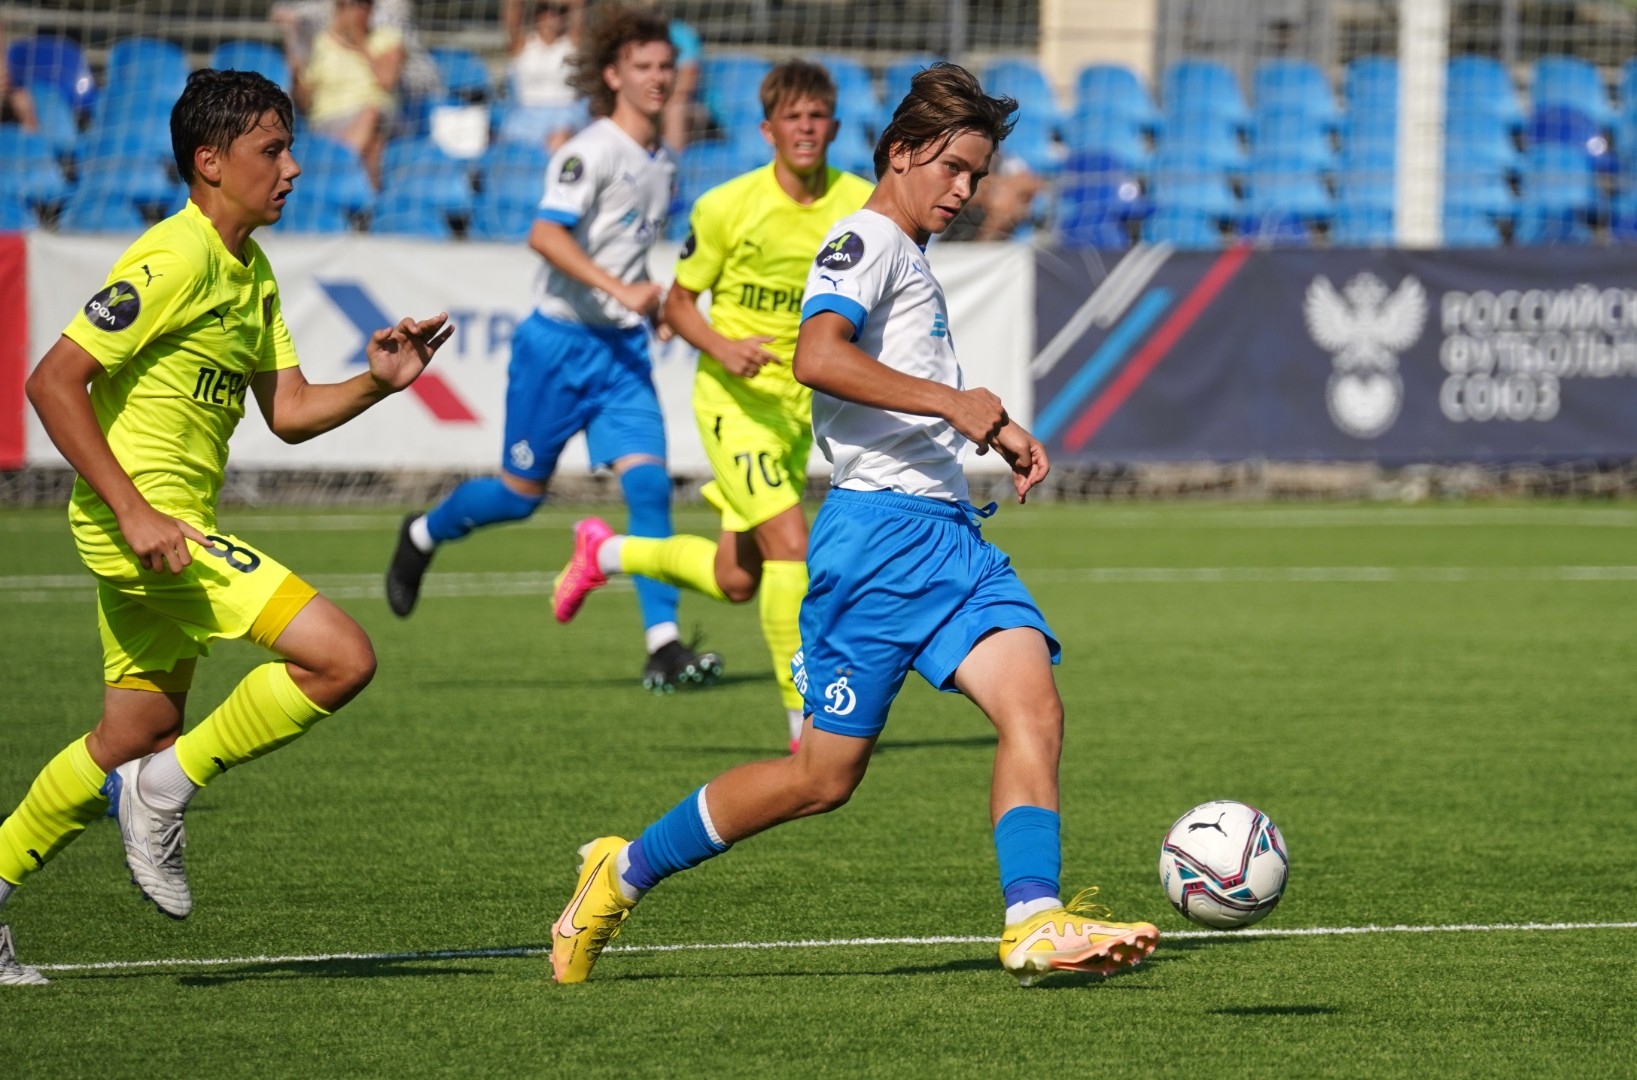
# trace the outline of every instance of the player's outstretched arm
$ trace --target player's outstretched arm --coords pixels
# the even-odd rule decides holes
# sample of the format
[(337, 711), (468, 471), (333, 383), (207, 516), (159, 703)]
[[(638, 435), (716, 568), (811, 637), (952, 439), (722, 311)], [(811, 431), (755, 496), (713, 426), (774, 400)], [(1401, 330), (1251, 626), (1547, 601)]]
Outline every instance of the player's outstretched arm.
[(983, 454), (1010, 422), (1000, 398), (985, 389), (959, 390), (933, 381), (906, 374), (880, 363), (852, 343), (853, 324), (842, 314), (823, 310), (801, 323), (792, 371), (799, 382), (835, 397), (873, 407), (914, 414), (941, 417), (978, 446), (978, 453)]
[(731, 339), (715, 330), (698, 307), (699, 293), (673, 282), (666, 296), (663, 309), (664, 321), (690, 345), (717, 360), (732, 374), (748, 378), (758, 373), (763, 366), (780, 362), (779, 358), (766, 349), (765, 345), (774, 340), (772, 336), (758, 335), (740, 339)]
[(396, 326), (374, 331), (366, 347), (369, 369), (351, 379), (331, 384), (313, 384), (294, 366), (258, 374), (251, 385), (270, 430), (286, 443), (299, 443), (347, 422), (378, 402), (414, 383), (453, 331), (446, 312), (420, 322), (406, 317)]
[(103, 369), (97, 360), (76, 342), (65, 336), (57, 341), (28, 378), (26, 392), (50, 438), (67, 461), (114, 513), (116, 522), (129, 547), (147, 569), (178, 573), (193, 561), (185, 543), (188, 539), (207, 547), (214, 546), (193, 526), (155, 510), (144, 498), (119, 463), (97, 421), (86, 387)]
[(991, 443), (1011, 468), (1019, 503), (1023, 503), (1029, 490), (1046, 478), (1051, 467), (1045, 448), (1032, 434), (1014, 422), (1008, 422)]

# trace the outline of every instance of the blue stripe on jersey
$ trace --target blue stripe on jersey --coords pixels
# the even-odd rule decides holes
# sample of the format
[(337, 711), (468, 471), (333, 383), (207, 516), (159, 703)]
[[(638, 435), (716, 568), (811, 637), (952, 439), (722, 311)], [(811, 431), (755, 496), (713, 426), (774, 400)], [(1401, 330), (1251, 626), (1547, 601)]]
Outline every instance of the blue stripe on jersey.
[(567, 211), (554, 209), (543, 208), (536, 211), (536, 219), (550, 221), (572, 229), (580, 222), (579, 216)]
[(865, 308), (859, 303), (846, 297), (833, 294), (826, 294), (809, 298), (804, 304), (801, 313), (801, 318), (803, 322), (821, 312), (834, 312), (841, 315), (851, 323), (854, 329), (851, 341), (857, 341), (868, 314)]

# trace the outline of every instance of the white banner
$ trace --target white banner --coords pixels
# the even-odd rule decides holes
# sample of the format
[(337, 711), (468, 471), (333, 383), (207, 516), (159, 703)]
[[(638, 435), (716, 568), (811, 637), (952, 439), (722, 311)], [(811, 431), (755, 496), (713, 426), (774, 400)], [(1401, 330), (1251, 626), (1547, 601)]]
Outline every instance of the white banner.
[[(539, 257), (522, 245), (424, 242), (371, 236), (297, 237), (259, 235), (280, 282), (284, 313), (307, 379), (316, 383), (339, 381), (359, 372), (368, 332), (406, 316), (425, 317), (448, 309), (457, 329), (422, 382), (332, 432), (300, 445), (286, 445), (270, 433), (252, 404), (232, 441), (231, 462), (239, 467), (498, 469), (500, 465), (507, 365), (513, 328), (528, 314)], [(967, 384), (997, 391), (1019, 422), (1030, 423), (1032, 387), (1027, 367), (1034, 343), (1033, 253), (1025, 246), (948, 244), (929, 248), (929, 258), (946, 290)], [(118, 237), (67, 237), (36, 231), (29, 235), (31, 357), (37, 362), (97, 287), (129, 241)], [(679, 339), (654, 348), (654, 375), (665, 413), (671, 470), (678, 475), (709, 475), (690, 407), (695, 352)], [(29, 464), (63, 463), (30, 410), (27, 447)], [(559, 472), (584, 473), (589, 467), (582, 437), (574, 439), (562, 457)], [(663, 244), (652, 256), (656, 279), (669, 280), (677, 246)], [(971, 459), (975, 468), (993, 468), (992, 456)], [(822, 475), (826, 464), (816, 456), (813, 471)]]

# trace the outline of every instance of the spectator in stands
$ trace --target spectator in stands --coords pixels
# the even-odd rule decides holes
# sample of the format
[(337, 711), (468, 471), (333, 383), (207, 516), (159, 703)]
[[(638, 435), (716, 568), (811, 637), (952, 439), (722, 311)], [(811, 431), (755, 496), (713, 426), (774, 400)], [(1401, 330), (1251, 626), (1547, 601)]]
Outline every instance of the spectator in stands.
[(673, 18), (671, 22), (670, 39), (676, 51), (676, 79), (671, 97), (667, 103), (662, 122), (662, 137), (666, 145), (678, 153), (684, 150), (691, 138), (692, 132), (705, 126), (703, 117), (697, 114), (696, 102), (698, 93), (703, 49), (702, 40), (698, 32), (688, 24)]
[[(370, 30), (384, 28), (397, 31), (403, 43), (404, 57), (398, 87), (406, 100), (434, 97), (441, 92), (442, 80), (436, 64), (421, 40), (415, 21), (412, 0), (374, 0), (369, 22)], [(283, 29), (285, 50), (293, 71), (305, 65), (316, 41), (326, 30), (333, 16), (333, 0), (276, 0), (271, 9), (269, 18)], [(394, 133), (416, 124), (416, 117), (395, 117)]]
[(315, 39), (305, 62), (299, 65), (293, 51), (289, 59), (295, 78), (296, 100), (301, 104), (314, 131), (354, 147), (377, 184), (388, 119), (395, 114), (397, 88), (406, 53), (400, 31), (384, 26), (371, 29), (372, 0), (334, 0), (330, 26)]
[(27, 131), (37, 131), (37, 119), (30, 90), (23, 86), (15, 86), (11, 83), (6, 60), (6, 44), (4, 23), (0, 23), (0, 123), (18, 123)]
[(552, 153), (590, 121), (588, 109), (569, 82), (572, 57), (579, 47), (584, 11), (583, 0), (539, 0), (534, 9), (532, 30), (523, 24), (523, 0), (504, 0), (503, 17), (509, 48), (508, 76), (513, 104), (502, 125), (501, 138), (505, 141), (539, 144)]
[(1031, 219), (1033, 199), (1044, 189), (1044, 180), (1019, 158), (1008, 157), (997, 150), (992, 160), (990, 175), (979, 184), (976, 192), (964, 210), (945, 230), (939, 241), (999, 241), (1011, 238), (1020, 226)]

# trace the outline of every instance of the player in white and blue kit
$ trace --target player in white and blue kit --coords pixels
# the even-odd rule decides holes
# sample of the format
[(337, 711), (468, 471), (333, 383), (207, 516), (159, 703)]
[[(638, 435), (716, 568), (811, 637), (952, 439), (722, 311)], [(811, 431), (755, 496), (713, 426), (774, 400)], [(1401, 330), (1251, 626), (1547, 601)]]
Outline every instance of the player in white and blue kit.
[[(515, 332), (508, 377), (502, 475), (464, 482), (427, 514), (406, 516), (385, 585), (393, 612), (406, 617), (414, 607), (435, 547), (483, 526), (528, 518), (538, 508), (565, 443), (584, 430), (593, 466), (611, 466), (621, 481), (632, 536), (667, 537), (672, 533), (664, 422), (652, 381), (648, 342), (652, 326), (657, 324), (664, 290), (648, 275), (647, 254), (667, 222), (676, 166), (660, 139), (661, 117), (675, 81), (674, 52), (665, 18), (643, 9), (600, 8), (575, 62), (574, 82), (598, 118), (554, 154), (528, 244), (545, 259), (538, 276), (535, 310)], [(644, 683), (656, 691), (714, 676), (721, 664), (713, 654), (696, 655), (678, 639), (676, 587), (637, 577), (636, 586), (647, 638)], [(559, 622), (573, 615), (554, 602)]]
[(581, 982), (641, 895), (664, 878), (719, 854), (731, 844), (777, 824), (840, 807), (860, 782), (892, 701), (912, 668), (940, 690), (963, 693), (983, 710), (999, 733), (990, 802), (1005, 910), (1000, 963), (1026, 986), (1052, 970), (1115, 972), (1141, 962), (1159, 940), (1151, 923), (1117, 923), (1084, 892), (1065, 905), (1059, 895), (1058, 767), (1064, 714), (1052, 673), (1059, 646), (1005, 554), (983, 539), (979, 522), (995, 509), (971, 507), (961, 462), (969, 447), (999, 452), (1011, 466), (1019, 502), (1049, 471), (1046, 452), (988, 390), (964, 388), (943, 292), (927, 265), (923, 246), (966, 206), (1010, 126), (1016, 101), (988, 97), (964, 68), (941, 63), (919, 74), (876, 145), (878, 186), (862, 210), (839, 221), (817, 254), (806, 285), (793, 373), (813, 389), (814, 436), (834, 468), (830, 493), (814, 524), (808, 557), (811, 584), (800, 613), (803, 650), (792, 665), (807, 707), (807, 727), (794, 756), (739, 766), (700, 788), (631, 842), (607, 836), (586, 844), (575, 893), (553, 927), (554, 979)]

